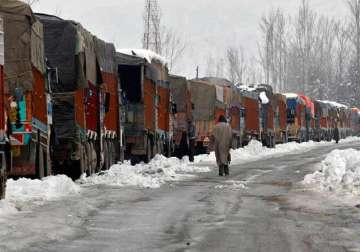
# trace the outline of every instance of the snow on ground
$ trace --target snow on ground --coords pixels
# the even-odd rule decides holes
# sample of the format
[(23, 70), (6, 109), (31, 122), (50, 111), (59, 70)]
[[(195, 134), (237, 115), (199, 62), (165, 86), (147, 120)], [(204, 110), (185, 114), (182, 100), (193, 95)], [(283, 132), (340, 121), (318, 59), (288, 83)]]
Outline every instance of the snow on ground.
[(64, 175), (60, 175), (56, 176), (51, 176), (44, 178), (41, 180), (35, 179), (35, 180), (23, 178), (16, 180), (10, 179), (7, 181), (6, 194), (6, 200), (0, 200), (0, 216), (17, 213), (18, 209), (22, 209), (24, 206), (28, 206), (33, 204), (40, 205), (46, 201), (57, 200), (62, 198), (79, 194), (80, 190), (80, 186), (72, 181), (70, 178)]
[[(294, 152), (303, 152), (311, 149), (317, 147), (325, 145), (334, 144), (329, 142), (306, 142), (298, 144), (299, 143), (294, 142), (283, 144), (276, 145), (276, 148), (266, 148), (258, 141), (252, 140), (248, 145), (243, 148), (236, 149), (231, 151), (232, 160), (231, 164), (234, 165), (246, 162), (254, 161), (279, 155), (286, 154)], [(215, 155), (213, 152), (208, 155), (202, 155), (195, 157), (195, 163), (215, 163), (216, 161)], [(360, 138), (351, 138), (353, 139), (343, 140), (349, 142), (353, 141), (360, 140)]]
[(200, 167), (190, 163), (187, 157), (181, 160), (174, 158), (168, 158), (158, 155), (148, 164), (141, 163), (134, 166), (131, 166), (129, 162), (122, 164), (113, 165), (109, 170), (99, 174), (88, 177), (82, 177), (78, 182), (85, 184), (103, 184), (117, 186), (133, 186), (145, 188), (158, 188), (163, 184), (170, 181), (176, 181), (188, 177), (190, 173), (201, 173), (210, 171), (210, 167)]
[(23, 178), (16, 180), (11, 179), (7, 181), (6, 195), (6, 199), (10, 202), (39, 202), (59, 199), (66, 196), (75, 195), (80, 192), (80, 186), (72, 181), (70, 178), (64, 175), (59, 175), (55, 176), (51, 176), (44, 178), (41, 180), (36, 179), (34, 180)]
[(302, 183), (305, 185), (311, 186), (318, 190), (323, 191), (343, 193), (350, 193), (356, 195), (360, 195), (360, 151), (353, 149), (347, 149), (345, 150), (335, 150), (328, 154), (321, 164), (319, 170), (314, 173), (306, 175)]

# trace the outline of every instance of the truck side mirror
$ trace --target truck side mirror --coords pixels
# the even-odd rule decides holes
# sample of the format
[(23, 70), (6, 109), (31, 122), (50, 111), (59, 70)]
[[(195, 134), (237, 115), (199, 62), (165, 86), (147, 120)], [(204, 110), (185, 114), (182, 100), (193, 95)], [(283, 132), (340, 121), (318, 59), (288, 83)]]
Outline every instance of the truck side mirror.
[(177, 104), (173, 103), (172, 104), (171, 108), (172, 106), (172, 114), (176, 114), (177, 112)]
[(193, 102), (191, 105), (192, 110), (196, 109), (195, 108), (195, 106)]
[(108, 113), (110, 108), (110, 93), (106, 92), (108, 93), (105, 93), (105, 99), (104, 103), (105, 113)]
[(47, 70), (48, 84), (50, 88), (51, 91), (52, 84), (53, 85), (57, 85), (59, 82), (58, 73), (58, 69), (56, 68), (52, 68), (48, 67)]

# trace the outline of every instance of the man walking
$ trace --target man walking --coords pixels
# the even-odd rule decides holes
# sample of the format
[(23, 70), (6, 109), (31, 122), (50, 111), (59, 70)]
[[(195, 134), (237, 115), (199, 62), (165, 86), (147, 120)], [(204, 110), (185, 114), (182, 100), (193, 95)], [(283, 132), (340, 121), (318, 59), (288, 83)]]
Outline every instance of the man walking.
[(222, 114), (219, 118), (218, 123), (215, 127), (213, 133), (214, 140), (215, 146), (215, 152), (218, 168), (219, 166), (219, 176), (224, 176), (224, 172), (227, 177), (229, 174), (230, 150), (231, 149), (232, 137), (232, 130), (230, 126), (227, 122), (225, 117)]

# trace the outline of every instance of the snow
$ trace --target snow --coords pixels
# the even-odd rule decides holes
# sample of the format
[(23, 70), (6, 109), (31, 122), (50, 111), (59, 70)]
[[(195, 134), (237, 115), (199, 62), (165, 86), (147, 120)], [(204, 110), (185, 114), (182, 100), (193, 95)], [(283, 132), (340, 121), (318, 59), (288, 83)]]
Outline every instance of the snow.
[(41, 180), (36, 179), (34, 180), (23, 178), (17, 180), (9, 179), (7, 182), (6, 194), (6, 198), (9, 202), (13, 203), (22, 202), (35, 202), (40, 203), (51, 200), (56, 200), (64, 197), (78, 194), (80, 191), (80, 186), (72, 181), (70, 178), (64, 175), (59, 175), (55, 176), (50, 176), (45, 178)]
[(256, 86), (250, 86), (252, 87), (244, 85), (241, 85), (237, 87), (241, 90), (252, 92), (255, 92), (256, 90)]
[(284, 93), (283, 95), (288, 99), (295, 99), (299, 97), (299, 95), (295, 93)]
[(127, 48), (129, 49), (121, 49), (117, 50), (118, 52), (123, 54), (130, 55), (134, 56), (133, 52), (134, 54), (135, 52), (135, 56), (142, 58), (146, 59), (148, 63), (152, 63), (153, 60), (159, 61), (162, 65), (166, 65), (167, 64), (167, 60), (163, 57), (159, 55), (152, 51), (144, 49), (133, 49)]
[(360, 151), (353, 149), (339, 150), (337, 149), (328, 154), (325, 159), (321, 162), (319, 170), (311, 174), (306, 175), (303, 181), (304, 185), (312, 186), (316, 189), (322, 191), (339, 192), (352, 193), (350, 194), (360, 195)]
[[(261, 142), (253, 140), (246, 146), (235, 150), (231, 150), (232, 161), (231, 164), (233, 165), (259, 160), (265, 158), (287, 154), (294, 152), (304, 152), (313, 148), (325, 145), (334, 144), (327, 142), (313, 142), (313, 141), (301, 143), (291, 142), (289, 143), (276, 145), (276, 148), (268, 148), (263, 146)], [(204, 155), (200, 155), (195, 157), (195, 162), (198, 163), (208, 164), (217, 162), (213, 151), (212, 153)], [(341, 141), (346, 142), (359, 141), (359, 138), (355, 137)]]
[(113, 165), (109, 170), (99, 174), (88, 177), (82, 177), (78, 182), (85, 184), (103, 184), (115, 186), (131, 186), (145, 188), (159, 188), (161, 185), (171, 181), (177, 181), (189, 177), (189, 173), (199, 173), (210, 172), (210, 168), (205, 166), (196, 166), (190, 162), (188, 158), (186, 157), (181, 160), (174, 158), (167, 158), (158, 154), (149, 164), (140, 163), (132, 167), (128, 161), (122, 164)]
[(264, 91), (262, 92), (261, 92), (259, 96), (261, 100), (262, 104), (268, 104), (269, 103), (269, 99)]
[(13, 203), (11, 203), (7, 200), (0, 200), (0, 217), (6, 216), (8, 215), (17, 213), (18, 211)]
[(334, 107), (340, 108), (344, 108), (348, 109), (348, 106), (332, 101), (322, 100), (319, 102), (322, 102), (330, 105)]

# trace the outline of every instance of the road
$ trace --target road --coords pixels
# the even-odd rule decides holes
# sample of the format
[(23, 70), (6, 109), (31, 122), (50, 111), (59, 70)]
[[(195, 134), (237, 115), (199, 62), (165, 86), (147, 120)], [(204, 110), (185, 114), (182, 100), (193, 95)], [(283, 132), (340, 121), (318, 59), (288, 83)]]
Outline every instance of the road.
[(360, 201), (343, 203), (327, 199), (326, 194), (321, 194), (305, 188), (299, 183), (307, 173), (313, 172), (320, 161), (334, 148), (360, 148), (360, 143), (348, 143), (337, 146), (333, 145), (314, 149), (308, 152), (288, 155), (231, 167), (231, 176), (222, 178), (216, 176), (216, 171), (201, 175), (195, 179), (168, 184), (158, 189), (143, 189), (102, 186), (86, 186), (81, 195), (23, 210), (20, 214), (8, 218), (6, 222), (0, 222), (0, 251), (60, 251), (65, 252), (80, 251), (84, 252), (99, 251), (261, 251), (267, 252), (298, 251), (360, 251), (360, 209), (355, 207)]

